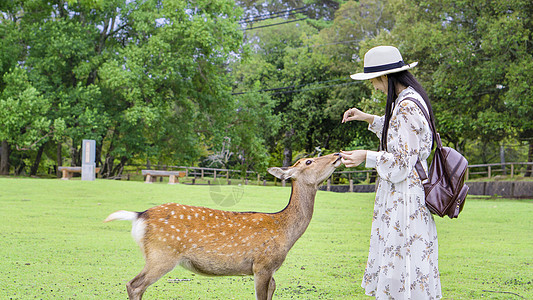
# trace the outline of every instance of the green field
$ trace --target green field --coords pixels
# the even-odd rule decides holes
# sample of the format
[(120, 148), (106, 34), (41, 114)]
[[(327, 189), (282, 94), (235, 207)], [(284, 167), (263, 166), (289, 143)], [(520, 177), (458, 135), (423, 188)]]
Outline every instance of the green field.
[[(286, 206), (291, 188), (247, 186), (197, 186), (101, 180), (91, 182), (38, 179), (0, 178), (0, 299), (126, 299), (125, 283), (133, 278), (144, 265), (141, 253), (130, 235), (131, 223), (122, 221), (102, 223), (109, 213), (121, 209), (141, 211), (158, 204), (173, 202), (228, 210), (276, 212)], [(512, 200), (469, 197), (460, 218), (455, 220), (437, 218), (439, 237), (439, 262), (444, 299), (533, 299), (533, 203), (529, 200)], [(276, 275), (277, 288), (274, 299), (371, 299), (363, 294), (360, 284), (366, 262), (373, 205), (373, 194), (318, 192), (314, 216), (307, 231), (289, 253), (285, 262)], [(145, 294), (145, 299), (254, 299), (253, 277), (202, 277), (178, 267), (149, 288)]]

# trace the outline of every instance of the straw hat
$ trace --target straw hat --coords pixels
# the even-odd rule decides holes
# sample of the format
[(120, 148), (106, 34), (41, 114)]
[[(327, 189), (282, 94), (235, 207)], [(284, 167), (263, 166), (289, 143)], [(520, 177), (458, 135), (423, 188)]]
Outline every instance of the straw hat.
[(415, 62), (410, 64), (405, 64), (399, 51), (396, 47), (390, 46), (379, 46), (371, 49), (364, 55), (364, 72), (351, 75), (349, 76), (355, 80), (365, 80), (382, 76), (382, 75), (399, 72), (410, 69), (416, 66), (419, 62)]

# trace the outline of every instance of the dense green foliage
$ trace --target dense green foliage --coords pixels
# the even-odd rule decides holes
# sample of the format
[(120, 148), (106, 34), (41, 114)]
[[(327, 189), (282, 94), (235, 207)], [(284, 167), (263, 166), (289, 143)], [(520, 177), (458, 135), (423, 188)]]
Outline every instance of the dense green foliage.
[(352, 81), (347, 75), (361, 71), (364, 52), (376, 45), (391, 44), (400, 48), (406, 62), (420, 61), (413, 72), (426, 88), (433, 103), (438, 129), (445, 143), (453, 145), (466, 155), (472, 164), (500, 161), (500, 149), (506, 149), (506, 161), (533, 161), (533, 42), (533, 4), (527, 0), (503, 1), (437, 1), (371, 0), (349, 1), (300, 0), (267, 2), (216, 0), (180, 1), (160, 0), (138, 1), (66, 0), (3, 1), (0, 5), (0, 107), (0, 173), (44, 173), (50, 167), (61, 165), (80, 165), (81, 139), (95, 139), (98, 145), (97, 162), (104, 178), (120, 174), (125, 164), (197, 165), (246, 169), (264, 172), (267, 165), (287, 165), (301, 156), (359, 147), (375, 149), (377, 140), (361, 123), (340, 124), (341, 115), (348, 108), (355, 106), (372, 113), (382, 114), (384, 96), (373, 91), (368, 83)]
[[(159, 204), (174, 202), (228, 210), (276, 212), (286, 206), (291, 188), (246, 186), (242, 188), (242, 199), (233, 207), (219, 207), (211, 196), (215, 194), (232, 194), (237, 187), (220, 186), (216, 191), (207, 186), (152, 184), (99, 180), (89, 183), (78, 180), (66, 181), (55, 180), (0, 178), (1, 193), (0, 198), (2, 224), (0, 258), (3, 279), (0, 289), (0, 299), (127, 299), (125, 286), (143, 267), (142, 255), (131, 236), (131, 223), (123, 221), (102, 224), (109, 213), (121, 209), (140, 211)], [(533, 297), (531, 278), (532, 237), (531, 232), (533, 207), (530, 202), (469, 197), (459, 219), (436, 219), (439, 238), (439, 265), (444, 299), (521, 299), (515, 293), (528, 300)], [(274, 299), (369, 299), (360, 287), (368, 252), (368, 240), (373, 210), (373, 194), (319, 192), (316, 197), (315, 212), (308, 229), (287, 255), (287, 259), (275, 275), (277, 288)], [(146, 290), (146, 299), (254, 299), (253, 277), (203, 277), (178, 267)]]

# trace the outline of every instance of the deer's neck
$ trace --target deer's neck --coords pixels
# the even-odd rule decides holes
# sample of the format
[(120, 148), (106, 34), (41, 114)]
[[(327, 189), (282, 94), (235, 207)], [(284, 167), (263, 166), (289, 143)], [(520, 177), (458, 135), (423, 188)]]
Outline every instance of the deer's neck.
[(280, 214), (281, 220), (287, 229), (287, 236), (290, 248), (294, 244), (299, 237), (304, 233), (310, 222), (313, 214), (315, 197), (317, 190), (316, 186), (311, 186), (300, 184), (296, 181), (292, 181), (292, 190), (290, 200), (287, 206)]

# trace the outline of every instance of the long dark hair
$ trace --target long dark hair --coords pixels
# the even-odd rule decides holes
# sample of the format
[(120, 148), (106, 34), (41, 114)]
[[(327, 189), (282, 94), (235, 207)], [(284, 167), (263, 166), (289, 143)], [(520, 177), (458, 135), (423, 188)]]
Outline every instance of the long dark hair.
[(396, 93), (396, 85), (401, 84), (407, 87), (411, 87), (417, 92), (421, 95), (428, 109), (429, 114), (432, 122), (435, 124), (434, 117), (431, 104), (428, 95), (424, 89), (416, 79), (408, 70), (395, 73), (387, 74), (388, 80), (388, 89), (386, 106), (385, 113), (385, 117), (380, 146), (380, 150), (386, 150), (388, 129), (394, 106), (395, 101), (398, 96)]

